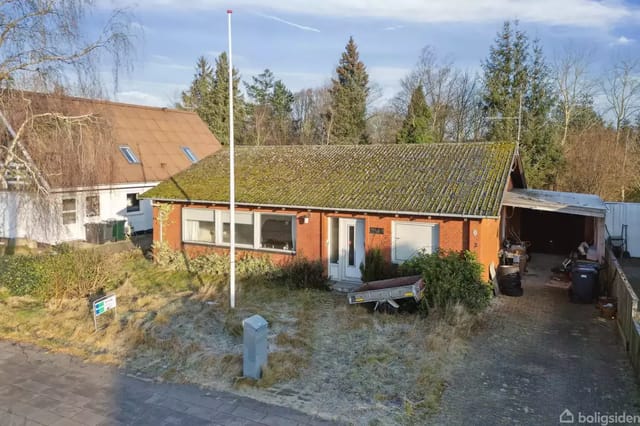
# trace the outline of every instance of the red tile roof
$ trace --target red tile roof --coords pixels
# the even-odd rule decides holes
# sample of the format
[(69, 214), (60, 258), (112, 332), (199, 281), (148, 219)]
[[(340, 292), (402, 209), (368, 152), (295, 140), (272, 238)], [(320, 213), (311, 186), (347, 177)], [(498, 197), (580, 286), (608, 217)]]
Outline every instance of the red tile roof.
[[(7, 96), (3, 96), (2, 111), (16, 131), (27, 117), (42, 113), (58, 113), (72, 116), (91, 114), (93, 118), (93, 129), (75, 130), (73, 144), (66, 137), (48, 136), (44, 141), (42, 137), (26, 137), (23, 143), (32, 158), (53, 188), (106, 184), (144, 183), (162, 181), (192, 165), (181, 147), (188, 147), (199, 160), (218, 150), (222, 146), (196, 113), (166, 108), (151, 107), (57, 95), (28, 92), (18, 92), (21, 96), (11, 96), (11, 101), (6, 101)], [(120, 146), (128, 146), (139, 160), (139, 164), (130, 164), (120, 150)], [(51, 163), (52, 158), (59, 157), (78, 157), (74, 164), (72, 159), (54, 167)], [(77, 172), (88, 164), (93, 173), (87, 171)]]

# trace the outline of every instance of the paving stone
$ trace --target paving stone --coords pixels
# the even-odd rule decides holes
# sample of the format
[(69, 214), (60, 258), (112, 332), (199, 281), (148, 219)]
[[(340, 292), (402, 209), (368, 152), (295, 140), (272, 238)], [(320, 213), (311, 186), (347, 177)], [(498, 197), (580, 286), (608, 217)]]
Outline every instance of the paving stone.
[(128, 377), (121, 371), (108, 366), (86, 364), (74, 357), (46, 352), (34, 347), (0, 340), (0, 426), (50, 425), (61, 426), (94, 425), (98, 426), (141, 425), (237, 425), (250, 426), (308, 424), (313, 424), (317, 419), (295, 410), (269, 405), (230, 393), (215, 391), (205, 391), (195, 386), (186, 385), (149, 383)]

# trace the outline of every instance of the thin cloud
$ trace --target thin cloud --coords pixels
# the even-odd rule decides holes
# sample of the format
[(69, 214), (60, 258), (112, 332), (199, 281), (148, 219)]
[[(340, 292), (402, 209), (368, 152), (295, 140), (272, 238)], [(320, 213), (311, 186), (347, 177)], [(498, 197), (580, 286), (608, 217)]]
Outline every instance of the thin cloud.
[[(262, 0), (234, 0), (234, 6), (239, 10), (268, 10), (272, 13), (286, 14), (292, 16), (371, 18), (385, 19), (404, 23), (472, 23), (499, 22), (517, 17), (520, 21), (553, 25), (607, 28), (626, 20), (634, 20), (640, 11), (636, 2), (629, 0), (539, 0), (533, 1), (511, 0), (422, 0), (352, 0), (348, 2), (341, 0), (328, 0), (312, 2), (302, 2), (298, 0), (276, 0), (266, 3)], [(187, 2), (180, 0), (138, 0), (137, 4), (143, 8), (175, 8), (213, 11), (228, 6), (228, 0), (194, 0)], [(265, 15), (265, 17), (308, 31), (318, 31), (318, 29), (290, 22), (272, 15)]]
[(390, 26), (383, 28), (384, 31), (394, 31), (405, 28), (405, 26), (403, 25), (394, 25)]
[(303, 25), (298, 24), (290, 21), (285, 20), (276, 16), (270, 15), (258, 14), (261, 16), (267, 19), (273, 20), (305, 31), (317, 32), (321, 32), (320, 31), (319, 29)]
[(609, 44), (612, 45), (622, 45), (620, 46), (628, 45), (634, 42), (635, 40), (624, 36), (620, 36), (614, 41)]

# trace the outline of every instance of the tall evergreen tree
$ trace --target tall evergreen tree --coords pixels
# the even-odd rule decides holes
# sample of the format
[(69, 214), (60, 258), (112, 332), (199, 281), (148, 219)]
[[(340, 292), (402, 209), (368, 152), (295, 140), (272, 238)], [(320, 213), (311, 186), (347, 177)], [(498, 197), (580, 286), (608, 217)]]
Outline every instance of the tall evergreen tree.
[(336, 69), (336, 78), (332, 79), (332, 86), (330, 90), (332, 105), (327, 117), (330, 143), (351, 144), (364, 143), (368, 142), (366, 131), (366, 104), (369, 91), (369, 78), (364, 63), (360, 61), (357, 46), (351, 36)]
[(413, 92), (407, 109), (407, 113), (403, 123), (402, 127), (398, 133), (396, 139), (396, 143), (426, 143), (433, 142), (434, 139), (431, 127), (431, 112), (426, 102), (422, 84), (418, 84)]
[(518, 116), (521, 102), (524, 98), (527, 86), (528, 40), (525, 33), (517, 29), (517, 23), (512, 26), (511, 22), (507, 21), (495, 41), (495, 45), (491, 46), (489, 56), (482, 65), (484, 72), (484, 87), (483, 100), (487, 113), (493, 119), (488, 123), (489, 127), (487, 137), (491, 140), (513, 140), (517, 139)]
[(291, 114), (294, 97), (281, 80), (276, 80), (273, 74), (268, 68), (262, 73), (252, 78), (252, 84), (245, 83), (248, 95), (252, 102), (248, 106), (249, 118), (252, 135), (252, 142), (258, 146), (264, 143), (277, 144), (289, 144), (290, 133), (292, 126)]
[(551, 82), (549, 69), (545, 62), (543, 52), (539, 42), (535, 40), (532, 46), (532, 60), (528, 68), (528, 85), (526, 94), (523, 101), (522, 126), (522, 132), (520, 144), (529, 181), (535, 186), (547, 188), (553, 187), (561, 158), (561, 153), (554, 134), (554, 128), (551, 118), (552, 109), (555, 103)]
[(203, 121), (208, 124), (213, 121), (212, 112), (212, 93), (214, 82), (213, 70), (204, 56), (198, 58), (196, 65), (196, 72), (193, 80), (188, 90), (182, 92), (181, 97), (181, 103), (177, 106), (182, 109), (187, 109), (197, 112)]
[(491, 118), (488, 124), (488, 139), (512, 141), (519, 139), (520, 146), (530, 186), (544, 188), (553, 186), (561, 156), (554, 137), (552, 124), (550, 120), (554, 102), (549, 73), (540, 44), (536, 40), (530, 45), (527, 35), (517, 27), (517, 23), (505, 22), (502, 29), (490, 51), (489, 58), (483, 63), (484, 75), (484, 87), (483, 100), (487, 113)]
[[(229, 64), (226, 52), (222, 52), (215, 61), (214, 82), (212, 90), (212, 121), (207, 123), (210, 129), (222, 144), (229, 144), (229, 81), (228, 68)], [(238, 70), (234, 66), (233, 73), (234, 120), (234, 132), (237, 139), (242, 142), (246, 115), (244, 101), (239, 89), (240, 77)]]

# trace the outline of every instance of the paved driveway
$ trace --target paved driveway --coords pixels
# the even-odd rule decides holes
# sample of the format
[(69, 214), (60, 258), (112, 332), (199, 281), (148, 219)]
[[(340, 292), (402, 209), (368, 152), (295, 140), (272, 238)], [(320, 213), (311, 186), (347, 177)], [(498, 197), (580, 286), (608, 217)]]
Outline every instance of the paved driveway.
[(329, 424), (294, 410), (269, 405), (223, 392), (204, 391), (194, 386), (151, 383), (123, 375), (121, 371), (107, 366), (87, 364), (76, 358), (59, 354), (51, 354), (29, 346), (0, 341), (0, 425), (149, 425), (312, 425)]
[(570, 410), (577, 424), (580, 412), (584, 415), (624, 413), (640, 415), (640, 403), (637, 384), (618, 335), (613, 321), (599, 318), (593, 305), (579, 305), (568, 303), (566, 290), (544, 286), (551, 274), (548, 269), (558, 260), (538, 254), (525, 277), (524, 296), (519, 298), (500, 297), (495, 315), (485, 331), (473, 339), (462, 367), (457, 369), (443, 396), (441, 414), (434, 419), (439, 424), (499, 425), (504, 424), (558, 424), (560, 414), (566, 409)]

